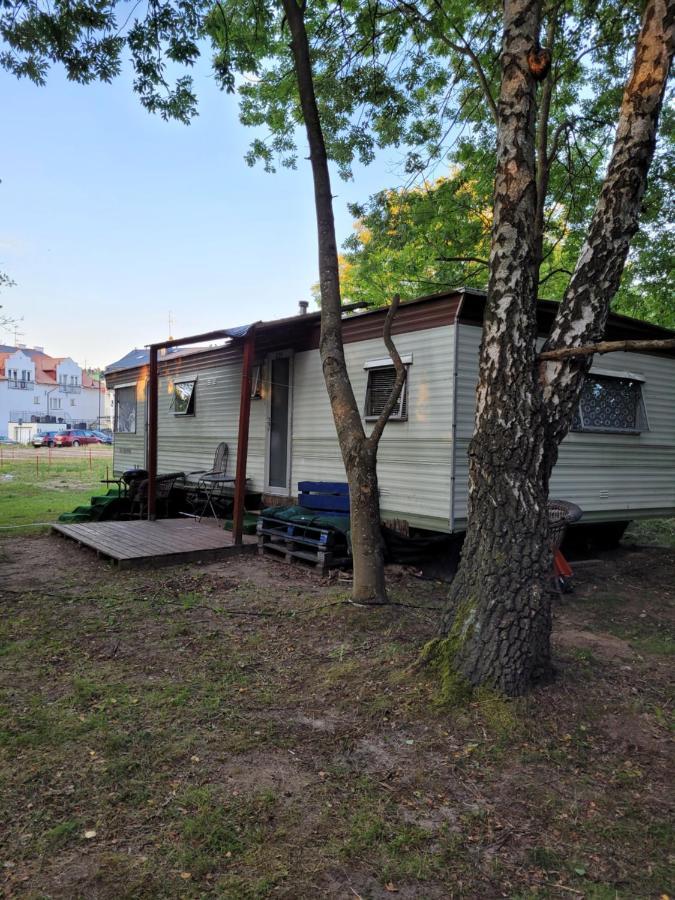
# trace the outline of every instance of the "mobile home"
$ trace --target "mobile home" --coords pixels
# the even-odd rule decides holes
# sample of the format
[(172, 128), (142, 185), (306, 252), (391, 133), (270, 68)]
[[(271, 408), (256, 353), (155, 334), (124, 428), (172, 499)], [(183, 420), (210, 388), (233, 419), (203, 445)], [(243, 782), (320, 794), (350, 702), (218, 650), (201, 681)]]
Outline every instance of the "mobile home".
[[(209, 346), (162, 346), (157, 355), (156, 473), (209, 469), (218, 442), (228, 443), (231, 461), (236, 460), (242, 410), (249, 418), (245, 472), (251, 487), (269, 501), (292, 500), (301, 481), (345, 481), (345, 474), (322, 374), (319, 347), (320, 316), (318, 311), (196, 337), (219, 340)], [(449, 533), (465, 529), (468, 486), (468, 445), (473, 431), (479, 350), (485, 294), (471, 290), (457, 290), (402, 303), (391, 330), (409, 374), (403, 394), (385, 430), (377, 459), (382, 519), (408, 522), (412, 528)], [(551, 494), (580, 504), (586, 522), (611, 522), (675, 514), (675, 351), (607, 354), (596, 358), (585, 386), (574, 428), (563, 443), (551, 483)], [(115, 392), (114, 471), (148, 467), (152, 436), (148, 427), (149, 351), (139, 349), (106, 369), (106, 382)], [(394, 377), (382, 338), (385, 309), (345, 313), (343, 333), (350, 378), (366, 424), (378, 414)], [(612, 314), (605, 333), (608, 340), (671, 338), (674, 332)], [(537, 312), (542, 341), (549, 330), (557, 304), (541, 301)], [(243, 353), (246, 346), (253, 355), (249, 395), (242, 394)]]

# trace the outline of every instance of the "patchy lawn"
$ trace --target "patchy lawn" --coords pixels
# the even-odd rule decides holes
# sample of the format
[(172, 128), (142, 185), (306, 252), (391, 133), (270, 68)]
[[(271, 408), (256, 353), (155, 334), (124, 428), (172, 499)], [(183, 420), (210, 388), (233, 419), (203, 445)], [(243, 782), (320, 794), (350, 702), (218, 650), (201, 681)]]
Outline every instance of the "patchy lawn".
[(675, 518), (667, 518), (665, 519), (649, 519), (630, 523), (624, 539), (624, 544), (633, 543), (644, 544), (675, 548)]
[(118, 572), (62, 538), (39, 534), (0, 542), (5, 607), (0, 644), (0, 839), (4, 896), (39, 898), (387, 898), (656, 898), (670, 892), (668, 858), (672, 845), (668, 753), (675, 553), (670, 549), (630, 547), (579, 567), (577, 594), (556, 609), (555, 638), (558, 681), (517, 702), (482, 696), (461, 710), (442, 706), (431, 677), (410, 671), (422, 644), (433, 635), (445, 586), (392, 572), (392, 597), (403, 605), (368, 610), (345, 604), (346, 583), (321, 581), (312, 571), (254, 557), (150, 572)]
[[(55, 521), (61, 513), (71, 511), (78, 505), (87, 505), (92, 494), (105, 494), (109, 486), (101, 483), (107, 471), (112, 472), (112, 450), (107, 446), (91, 445), (91, 456), (88, 445), (77, 448), (60, 448), (50, 451), (46, 448), (21, 448), (14, 450), (5, 448), (0, 463), (0, 535), (9, 530), (8, 526), (21, 526)], [(22, 532), (28, 530), (22, 526)]]

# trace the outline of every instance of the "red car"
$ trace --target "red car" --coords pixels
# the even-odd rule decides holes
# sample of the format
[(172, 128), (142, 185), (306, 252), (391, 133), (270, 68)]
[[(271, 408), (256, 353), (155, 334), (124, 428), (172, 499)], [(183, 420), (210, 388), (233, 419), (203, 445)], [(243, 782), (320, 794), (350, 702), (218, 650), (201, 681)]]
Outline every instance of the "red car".
[(68, 446), (77, 447), (86, 444), (101, 443), (100, 439), (94, 435), (91, 431), (73, 429), (67, 431), (59, 432), (54, 435), (54, 447), (61, 447)]

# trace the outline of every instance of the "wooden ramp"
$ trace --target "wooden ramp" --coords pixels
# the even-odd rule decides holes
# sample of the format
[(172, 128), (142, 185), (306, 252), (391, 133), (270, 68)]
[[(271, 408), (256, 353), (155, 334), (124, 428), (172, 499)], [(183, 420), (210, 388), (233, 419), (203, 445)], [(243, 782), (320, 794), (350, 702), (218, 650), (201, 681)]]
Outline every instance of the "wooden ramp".
[(253, 551), (256, 544), (255, 536), (243, 535), (244, 544), (237, 546), (232, 543), (232, 535), (213, 520), (198, 521), (188, 518), (175, 519), (95, 522), (66, 524), (58, 522), (51, 527), (53, 531), (96, 551), (97, 555), (111, 559), (121, 568), (145, 566), (175, 565), (198, 560), (211, 560), (246, 551)]

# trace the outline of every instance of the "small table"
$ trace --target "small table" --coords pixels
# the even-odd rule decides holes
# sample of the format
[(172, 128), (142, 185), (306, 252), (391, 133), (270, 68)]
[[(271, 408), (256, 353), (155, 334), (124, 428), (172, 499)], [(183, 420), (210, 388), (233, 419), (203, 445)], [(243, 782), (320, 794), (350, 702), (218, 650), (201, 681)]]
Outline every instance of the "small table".
[(212, 474), (201, 477), (198, 482), (198, 490), (202, 490), (206, 495), (206, 499), (197, 520), (200, 521), (209, 506), (216, 521), (218, 521), (218, 517), (212, 501), (213, 497), (217, 490), (226, 484), (231, 484), (235, 482), (235, 477), (222, 474)]

